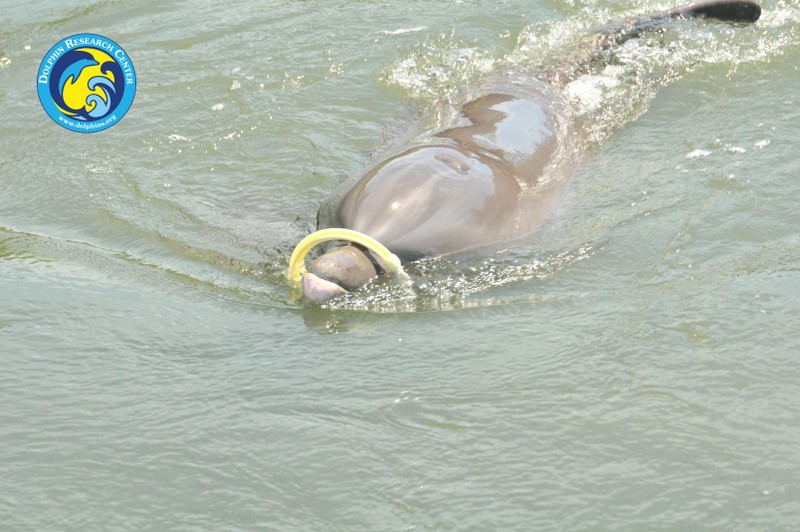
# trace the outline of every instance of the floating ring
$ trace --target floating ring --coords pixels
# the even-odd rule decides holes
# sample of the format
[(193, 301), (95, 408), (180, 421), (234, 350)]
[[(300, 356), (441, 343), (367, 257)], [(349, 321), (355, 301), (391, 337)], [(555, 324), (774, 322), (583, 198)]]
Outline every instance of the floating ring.
[(292, 253), (287, 271), (287, 278), (294, 283), (300, 282), (305, 269), (304, 260), (309, 251), (319, 244), (330, 241), (339, 240), (349, 241), (362, 246), (371, 251), (380, 259), (387, 271), (406, 277), (398, 257), (392, 253), (383, 245), (373, 238), (363, 233), (349, 229), (341, 228), (326, 228), (310, 234), (300, 241)]

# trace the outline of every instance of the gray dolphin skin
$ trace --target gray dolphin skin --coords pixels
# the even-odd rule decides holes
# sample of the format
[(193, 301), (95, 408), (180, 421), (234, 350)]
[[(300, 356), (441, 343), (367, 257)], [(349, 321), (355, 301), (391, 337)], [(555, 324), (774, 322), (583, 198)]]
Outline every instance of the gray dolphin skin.
[[(349, 180), (318, 212), (318, 228), (335, 227), (352, 229), (372, 236), (404, 261), (456, 253), (522, 237), (536, 230), (560, 199), (581, 156), (582, 144), (573, 127), (573, 114), (560, 92), (566, 80), (557, 73), (534, 75), (528, 72), (495, 73), (469, 93), (456, 122), (447, 128), (416, 139), (414, 144), (378, 162), (357, 180)], [(382, 272), (381, 265), (365, 249), (339, 241), (314, 262), (302, 280), (305, 300), (317, 304), (364, 286)], [(597, 36), (594, 47), (597, 51), (633, 38), (669, 19), (705, 17), (737, 22), (753, 22), (760, 17), (760, 7), (752, 1), (711, 0), (691, 4), (595, 29)]]

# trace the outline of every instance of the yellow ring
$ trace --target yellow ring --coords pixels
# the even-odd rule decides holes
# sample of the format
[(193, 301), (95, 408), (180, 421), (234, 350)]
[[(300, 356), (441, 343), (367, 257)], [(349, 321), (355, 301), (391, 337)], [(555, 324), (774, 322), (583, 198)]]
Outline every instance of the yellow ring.
[(405, 275), (398, 257), (392, 253), (375, 239), (361, 232), (343, 228), (329, 228), (320, 230), (310, 234), (300, 241), (292, 253), (287, 271), (287, 278), (294, 283), (299, 283), (305, 270), (304, 260), (309, 251), (319, 244), (335, 240), (346, 240), (361, 245), (374, 253), (382, 262), (388, 272)]

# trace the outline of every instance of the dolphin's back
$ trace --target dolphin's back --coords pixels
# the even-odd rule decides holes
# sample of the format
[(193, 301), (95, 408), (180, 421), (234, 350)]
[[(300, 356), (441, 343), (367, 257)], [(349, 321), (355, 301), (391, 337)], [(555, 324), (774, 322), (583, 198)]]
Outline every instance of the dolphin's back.
[(523, 236), (533, 231), (556, 202), (576, 158), (577, 142), (572, 131), (570, 111), (553, 88), (545, 83), (529, 79), (524, 82), (504, 76), (487, 84), (466, 103), (456, 124), (429, 136), (377, 164), (349, 188), (330, 212), (332, 216), (320, 218), (320, 227), (341, 226), (369, 234), (404, 260), (441, 255)]

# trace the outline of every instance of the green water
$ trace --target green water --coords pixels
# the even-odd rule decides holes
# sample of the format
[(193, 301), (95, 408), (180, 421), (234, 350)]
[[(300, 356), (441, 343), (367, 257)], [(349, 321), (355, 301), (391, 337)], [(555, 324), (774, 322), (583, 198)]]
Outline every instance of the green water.
[[(666, 4), (499, 1), (487, 2), (40, 2), (3, 5), (0, 35), (0, 180), (0, 530), (793, 530), (800, 521), (800, 209), (796, 132), (800, 115), (800, 5), (793, 1), (763, 1), (764, 15), (755, 27), (690, 24), (632, 43), (567, 88), (591, 147), (562, 203), (541, 231), (502, 252), (427, 261), (412, 267), (412, 288), (385, 283), (326, 308), (308, 308), (293, 299), (282, 276), (292, 247), (313, 228), (316, 209), (340, 182), (413, 134), (446, 121), (462, 90), (500, 63), (554, 65), (580, 48), (581, 29)], [(118, 41), (133, 60), (139, 84), (132, 110), (108, 131), (87, 135), (62, 130), (44, 114), (34, 89), (39, 62), (55, 41), (79, 32), (97, 32)]]

